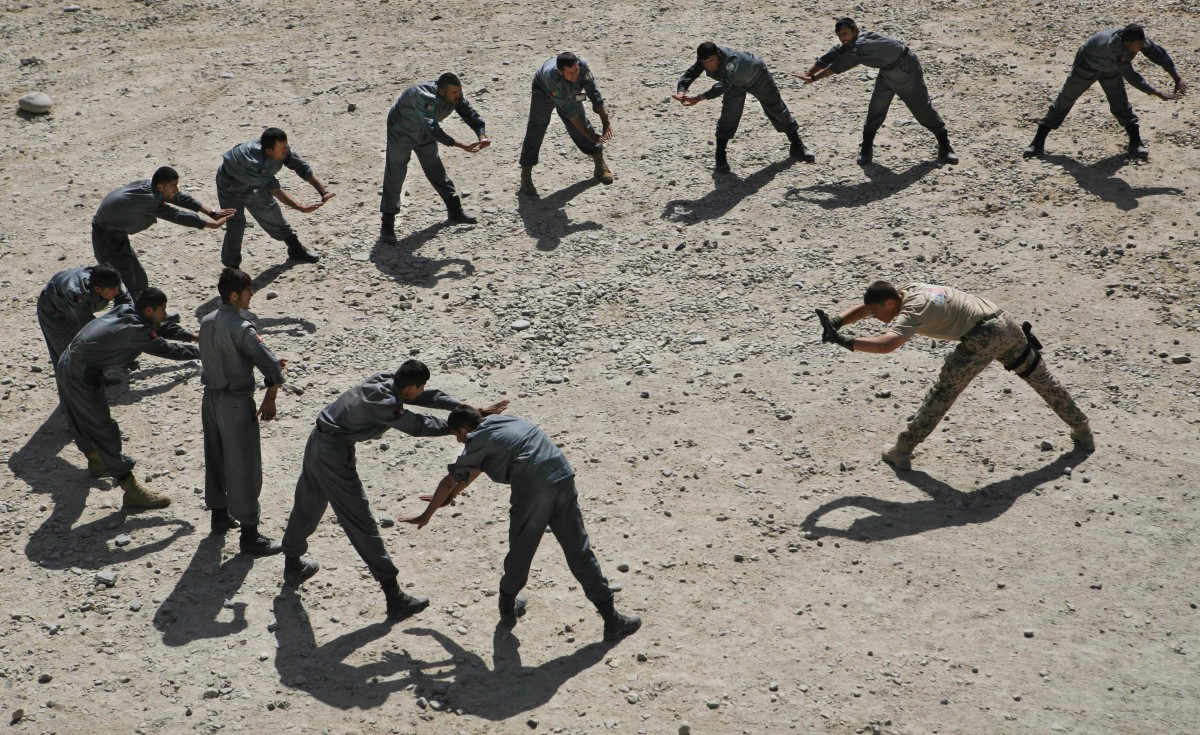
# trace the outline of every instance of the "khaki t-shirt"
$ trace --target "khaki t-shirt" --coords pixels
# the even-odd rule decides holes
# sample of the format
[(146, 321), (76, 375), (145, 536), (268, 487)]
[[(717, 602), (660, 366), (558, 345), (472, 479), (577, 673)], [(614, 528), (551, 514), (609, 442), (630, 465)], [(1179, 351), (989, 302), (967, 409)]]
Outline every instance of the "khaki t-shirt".
[(901, 289), (902, 302), (900, 312), (890, 324), (887, 331), (898, 334), (908, 339), (917, 334), (937, 339), (958, 340), (969, 331), (983, 318), (997, 315), (1001, 310), (989, 300), (949, 287), (918, 283), (913, 283)]

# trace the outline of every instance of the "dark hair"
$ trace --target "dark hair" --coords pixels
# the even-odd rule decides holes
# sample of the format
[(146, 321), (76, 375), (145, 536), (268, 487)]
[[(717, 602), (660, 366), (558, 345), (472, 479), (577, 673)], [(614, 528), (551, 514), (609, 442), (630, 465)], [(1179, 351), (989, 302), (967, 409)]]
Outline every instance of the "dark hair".
[(414, 359), (408, 359), (394, 373), (393, 382), (394, 390), (399, 391), (407, 387), (425, 385), (429, 380), (431, 375), (427, 366), (421, 361)]
[(155, 171), (152, 177), (152, 186), (156, 187), (160, 184), (176, 181), (180, 178), (178, 172), (174, 169), (168, 166), (162, 166)]
[(280, 141), (287, 142), (287, 135), (282, 129), (274, 127), (270, 127), (264, 130), (260, 138), (260, 144), (263, 149), (273, 148)]
[(164, 292), (159, 289), (152, 287), (147, 287), (139, 292), (136, 297), (135, 306), (137, 312), (142, 313), (148, 309), (153, 309), (165, 306), (167, 302), (167, 298)]
[(447, 419), (447, 424), (452, 432), (456, 432), (462, 429), (469, 431), (474, 431), (482, 423), (483, 417), (479, 410), (473, 407), (464, 404), (456, 407), (451, 411)]
[(90, 267), (89, 272), (89, 284), (94, 289), (121, 288), (123, 284), (119, 272), (109, 263), (106, 262)]
[(217, 289), (222, 302), (229, 303), (232, 295), (254, 287), (251, 277), (240, 269), (226, 267), (222, 271), (217, 284)]
[(572, 52), (568, 51), (564, 51), (557, 56), (556, 63), (557, 69), (561, 70), (567, 68), (574, 66), (579, 63), (579, 58)]
[(455, 73), (447, 72), (440, 75), (437, 81), (437, 88), (440, 90), (452, 86), (457, 86), (461, 87), (462, 83), (459, 77)]
[(882, 280), (878, 280), (869, 285), (863, 297), (864, 304), (871, 305), (881, 305), (890, 300), (901, 300), (901, 296), (898, 290), (889, 282)]
[(711, 41), (707, 41), (700, 44), (697, 48), (697, 59), (700, 61), (719, 55), (719, 49), (715, 43)]
[(842, 17), (835, 22), (835, 34), (839, 32), (843, 28), (849, 28), (856, 31), (858, 27), (853, 19), (849, 17)]
[(1123, 42), (1127, 43), (1139, 41), (1145, 42), (1146, 38), (1144, 28), (1142, 25), (1135, 23), (1130, 23), (1121, 30), (1120, 35)]

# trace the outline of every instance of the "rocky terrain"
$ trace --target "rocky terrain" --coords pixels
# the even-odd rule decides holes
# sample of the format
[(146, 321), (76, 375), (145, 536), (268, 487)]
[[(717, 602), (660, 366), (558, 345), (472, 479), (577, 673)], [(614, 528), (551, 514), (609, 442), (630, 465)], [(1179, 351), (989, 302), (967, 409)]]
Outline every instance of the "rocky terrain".
[[(1200, 270), (1200, 116), (1192, 95), (1171, 104), (1131, 91), (1152, 159), (1133, 163), (1098, 87), (1086, 94), (1037, 162), (1019, 156), (1084, 39), (1097, 30), (1141, 20), (1197, 90), (1199, 9), (1175, 0), (1129, 4), (955, 1), (885, 4), (619, 2), (569, 8), (532, 2), (236, 2), (95, 0), (81, 5), (9, 0), (0, 15), (0, 231), (1, 337), (0, 430), (0, 721), (13, 733), (311, 732), (316, 733), (1194, 733), (1200, 726), (1198, 503)], [(414, 354), (432, 367), (435, 386), (476, 404), (502, 399), (552, 433), (576, 468), (586, 523), (622, 608), (644, 616), (643, 630), (615, 646), (601, 643), (601, 624), (548, 538), (531, 574), (529, 613), (511, 634), (497, 627), (495, 591), (506, 546), (507, 489), (482, 480), (420, 532), (396, 520), (416, 514), (458, 450), (452, 439), (416, 439), (397, 433), (359, 447), (359, 467), (406, 587), (434, 601), (424, 614), (396, 626), (384, 623), (383, 598), (330, 514), (311, 541), (323, 570), (296, 594), (281, 589), (282, 560), (236, 556), (236, 541), (207, 536), (198, 365), (149, 359), (109, 396), (142, 476), (175, 499), (167, 510), (126, 516), (109, 480), (90, 480), (68, 434), (33, 309), (52, 273), (91, 261), (89, 220), (104, 194), (167, 163), (182, 172), (182, 189), (213, 205), (220, 154), (276, 124), (338, 196), (312, 215), (288, 213), (302, 240), (325, 255), (316, 268), (284, 261), (284, 247), (250, 227), (242, 266), (257, 279), (253, 310), (270, 345), (290, 363), (278, 421), (263, 425), (264, 531), (280, 536), (315, 413), (347, 387)], [(919, 453), (912, 472), (894, 472), (878, 456), (922, 399), (950, 345), (919, 338), (889, 356), (852, 354), (822, 343), (812, 308), (847, 306), (875, 279), (945, 283), (979, 293), (1037, 325), (1048, 363), (1091, 416), (1099, 451), (1074, 456), (1065, 428), (1022, 382), (994, 365), (974, 383)], [(376, 244), (386, 111), (405, 87), (449, 70), (459, 73), (495, 144), (477, 156), (443, 148), (443, 158), (481, 224), (454, 227), (413, 161), (395, 245)], [(791, 77), (834, 43), (833, 17), (844, 14), (911, 44), (963, 162), (955, 168), (933, 162), (934, 142), (897, 100), (867, 168), (853, 162), (874, 72), (863, 67), (807, 88)], [(716, 101), (685, 109), (668, 98), (699, 42), (709, 38), (768, 60), (817, 163), (797, 164), (752, 100), (730, 150), (733, 175), (711, 175)], [(566, 47), (590, 61), (614, 119), (612, 187), (591, 181), (591, 167), (553, 121), (535, 176), (542, 199), (517, 200), (518, 161), (533, 69)], [(159, 224), (132, 239), (150, 276), (190, 324), (215, 305), (220, 234)], [(18, 111), (17, 99), (39, 90), (54, 100), (47, 116)], [(1145, 77), (1165, 90), (1168, 75), (1140, 59)], [(307, 200), (312, 190), (284, 171), (285, 188)]]

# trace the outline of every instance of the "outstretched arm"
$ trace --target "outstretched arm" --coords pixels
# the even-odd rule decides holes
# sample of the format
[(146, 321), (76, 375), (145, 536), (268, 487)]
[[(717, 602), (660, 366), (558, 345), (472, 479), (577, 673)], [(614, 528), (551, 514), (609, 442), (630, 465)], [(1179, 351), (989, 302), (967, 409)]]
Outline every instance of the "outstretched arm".
[(400, 522), (416, 525), (418, 529), (423, 528), (431, 519), (434, 513), (440, 508), (451, 501), (478, 477), (480, 470), (474, 470), (465, 482), (457, 479), (455, 475), (449, 473), (442, 479), (433, 495), (429, 500), (427, 508), (420, 516), (404, 519)]

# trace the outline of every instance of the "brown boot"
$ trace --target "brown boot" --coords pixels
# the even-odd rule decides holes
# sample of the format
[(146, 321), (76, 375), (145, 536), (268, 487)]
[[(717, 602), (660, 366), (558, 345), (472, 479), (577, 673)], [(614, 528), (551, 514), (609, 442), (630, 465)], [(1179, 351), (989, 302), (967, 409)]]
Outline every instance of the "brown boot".
[(538, 198), (539, 194), (532, 181), (532, 166), (521, 166), (521, 182), (519, 194), (528, 196), (534, 198)]
[(915, 446), (898, 440), (895, 445), (885, 449), (882, 454), (882, 459), (886, 462), (901, 470), (910, 470), (912, 457)]
[(170, 505), (171, 499), (164, 494), (158, 493), (143, 486), (132, 472), (120, 479), (118, 484), (124, 491), (122, 510), (135, 511), (150, 509), (163, 508)]
[(598, 179), (604, 184), (608, 185), (614, 183), (614, 177), (611, 171), (605, 161), (603, 151), (593, 154), (593, 159), (595, 163), (594, 177)]
[(100, 455), (97, 450), (94, 449), (85, 453), (88, 462), (88, 466), (87, 470), (90, 477), (97, 478), (104, 476), (107, 472), (107, 468)]

